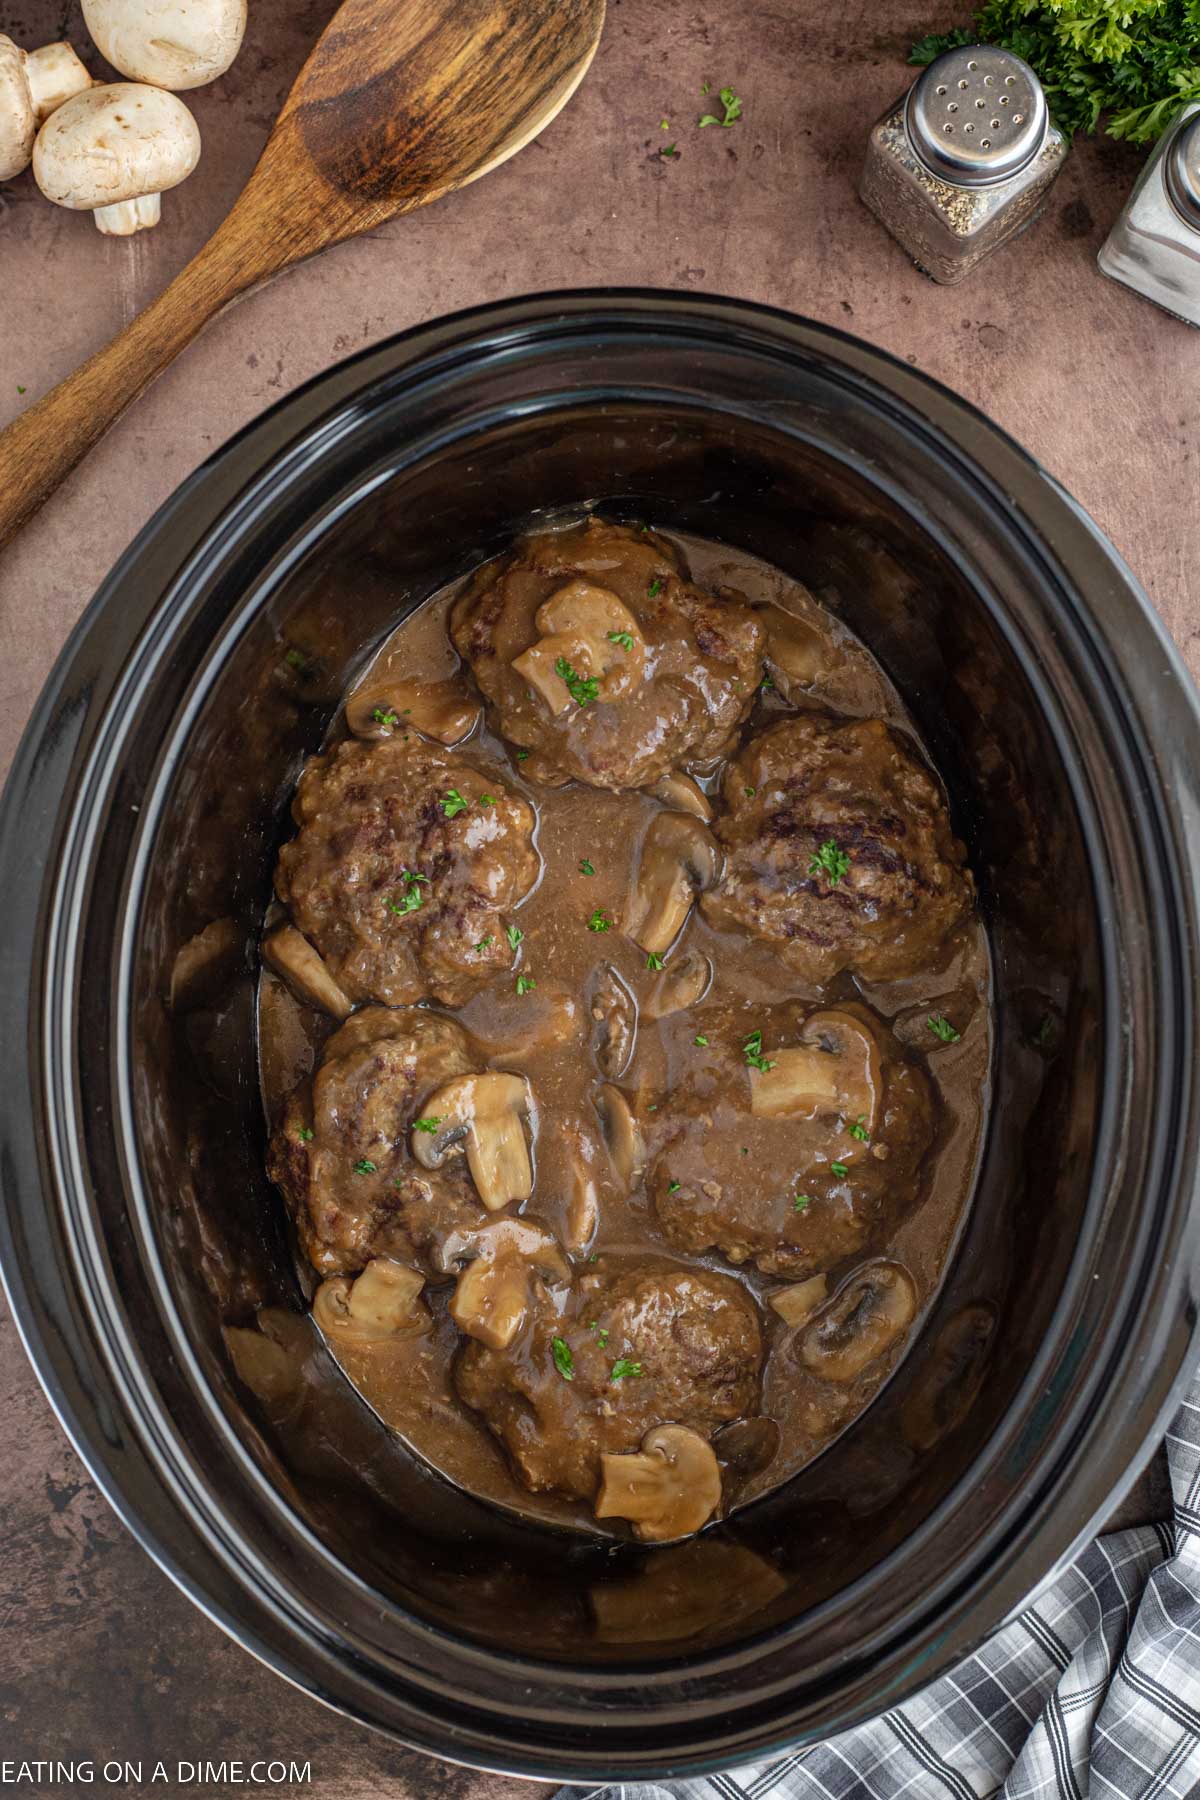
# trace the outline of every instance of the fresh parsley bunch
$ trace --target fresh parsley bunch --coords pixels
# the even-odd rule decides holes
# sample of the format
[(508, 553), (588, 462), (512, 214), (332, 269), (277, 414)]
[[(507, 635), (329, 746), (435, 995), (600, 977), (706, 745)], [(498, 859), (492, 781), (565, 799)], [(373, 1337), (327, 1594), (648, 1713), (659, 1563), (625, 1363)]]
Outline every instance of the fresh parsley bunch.
[(1066, 135), (1094, 132), (1103, 116), (1108, 134), (1135, 144), (1150, 144), (1169, 126), (1183, 105), (1200, 100), (1200, 0), (1023, 0), (984, 0), (971, 27), (928, 36), (913, 46), (910, 61), (924, 66), (945, 49), (972, 42), (990, 42), (1008, 48), (1030, 63), (1042, 81), (1055, 122)]

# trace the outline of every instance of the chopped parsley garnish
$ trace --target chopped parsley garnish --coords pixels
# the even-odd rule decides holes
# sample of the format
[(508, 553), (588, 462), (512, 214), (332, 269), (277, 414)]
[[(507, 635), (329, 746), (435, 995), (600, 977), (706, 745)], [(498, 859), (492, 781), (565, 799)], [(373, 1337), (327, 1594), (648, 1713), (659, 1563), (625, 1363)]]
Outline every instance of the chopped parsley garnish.
[(714, 114), (702, 115), (698, 122), (700, 128), (715, 125), (719, 125), (725, 128), (731, 127), (742, 115), (743, 103), (731, 87), (725, 87), (719, 90), (719, 98), (724, 109), (724, 116), (718, 119)]
[(536, 981), (533, 977), (525, 975), (518, 975), (515, 986), (516, 992), (519, 997), (536, 988)]
[(307, 1143), (312, 1140), (314, 1136), (313, 1128), (303, 1126), (298, 1129), (297, 1134), (299, 1141)]
[(441, 1122), (440, 1116), (430, 1116), (414, 1120), (414, 1129), (429, 1134), (435, 1134)]
[(927, 1021), (928, 1027), (941, 1042), (949, 1044), (960, 1040), (960, 1034), (943, 1014), (930, 1015)]
[(694, 1044), (699, 1047), (707, 1047), (709, 1042), (707, 1036), (702, 1034), (697, 1034), (694, 1038)]
[(847, 1127), (850, 1136), (857, 1141), (865, 1144), (870, 1142), (869, 1134), (865, 1126), (865, 1115), (859, 1115), (857, 1119)]
[(652, 952), (647, 954), (646, 965), (647, 970), (658, 971), (664, 967), (664, 959), (661, 955)]
[(611, 1380), (615, 1382), (627, 1378), (638, 1378), (644, 1376), (644, 1367), (642, 1363), (625, 1358), (619, 1358), (614, 1363), (611, 1370)]
[(663, 588), (663, 578), (659, 575), (655, 575), (648, 587), (647, 592), (647, 598), (656, 598)]
[(807, 1211), (812, 1203), (812, 1196), (805, 1194), (796, 1194), (793, 1201), (794, 1209), (797, 1213), (803, 1213)]
[(423, 899), (420, 889), (420, 883), (428, 883), (429, 877), (403, 869), (401, 877), (405, 884), (405, 891), (399, 901), (389, 899), (385, 900), (386, 909), (394, 914), (401, 915), (413, 912), (421, 907)]
[(632, 634), (628, 630), (622, 631), (610, 631), (606, 634), (609, 641), (613, 642), (627, 652), (633, 650), (634, 640)]
[(581, 708), (598, 698), (599, 688), (599, 679), (594, 677), (584, 677), (578, 674), (566, 658), (558, 657), (555, 663), (555, 671), (564, 682), (571, 696)]
[(763, 691), (770, 691), (774, 689), (775, 684), (769, 673), (764, 675), (760, 685)]
[(496, 801), (494, 797), (488, 794), (484, 794), (480, 796), (480, 805), (486, 807), (491, 807), (495, 805)]
[(523, 940), (524, 934), (516, 925), (511, 925), (506, 928), (506, 936), (510, 949), (515, 952)]
[(660, 130), (668, 130), (670, 127), (668, 119), (664, 117), (660, 122)]
[(756, 1069), (762, 1073), (769, 1071), (775, 1064), (762, 1053), (762, 1030), (755, 1030), (743, 1043), (743, 1054), (747, 1065)]
[(480, 940), (474, 947), (476, 953), (481, 953), (489, 947), (494, 940), (493, 934), (489, 934)]
[(834, 839), (828, 839), (822, 843), (817, 851), (809, 859), (808, 872), (812, 875), (824, 873), (831, 887), (837, 886), (849, 871), (851, 864), (850, 856), (841, 850)]
[(849, 1171), (847, 1165), (837, 1161), (830, 1163), (830, 1169), (834, 1176), (840, 1179), (846, 1177)]
[(667, 159), (677, 158), (680, 154), (675, 143), (674, 142), (662, 147), (659, 152), (660, 158)]
[(587, 921), (587, 928), (593, 932), (608, 932), (612, 926), (612, 921), (608, 919), (602, 909), (597, 907)]
[(562, 1378), (568, 1382), (574, 1379), (574, 1368), (572, 1351), (566, 1341), (560, 1337), (554, 1337), (551, 1345), (553, 1361), (556, 1369)]
[(677, 1180), (672, 1180), (668, 1185), (668, 1193), (678, 1192), (682, 1184)]
[(707, 95), (711, 89), (711, 81), (705, 80), (701, 85), (700, 91), (702, 95)]
[(580, 861), (579, 867), (580, 872), (586, 876), (593, 876), (595, 873), (595, 868), (589, 859), (585, 858)]
[(469, 801), (455, 788), (450, 788), (441, 801), (442, 810), (447, 818), (452, 819), (469, 807)]
[(377, 1166), (375, 1162), (367, 1158), (361, 1158), (353, 1164), (355, 1174), (365, 1175), (377, 1172)]
[(17, 390), (18, 394), (23, 395), (26, 393), (27, 389), (25, 385), (17, 384)]
[(753, 798), (756, 794), (756, 787), (747, 784), (743, 789), (744, 796), (747, 798)]
[[(597, 1334), (597, 1343), (602, 1349), (607, 1346), (610, 1334), (608, 1328), (601, 1328), (598, 1320), (592, 1320), (589, 1326), (589, 1330)], [(593, 1255), (588, 1261), (595, 1261), (596, 1259)]]
[(529, 749), (520, 749), (516, 751), (516, 760), (521, 761), (526, 760), (530, 754)]
[(374, 722), (391, 727), (398, 725), (399, 721), (398, 715), (393, 711), (377, 705), (372, 712), (371, 717)]
[(307, 667), (307, 660), (299, 650), (293, 647), (286, 652), (285, 661), (290, 668), (302, 673)]

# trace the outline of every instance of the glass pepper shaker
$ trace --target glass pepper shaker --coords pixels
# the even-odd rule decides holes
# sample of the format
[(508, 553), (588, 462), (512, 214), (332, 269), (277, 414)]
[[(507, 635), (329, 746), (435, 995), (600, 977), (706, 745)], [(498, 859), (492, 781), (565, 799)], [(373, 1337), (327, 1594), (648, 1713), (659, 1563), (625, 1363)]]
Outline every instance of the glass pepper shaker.
[(1146, 297), (1187, 323), (1200, 326), (1200, 103), (1185, 108), (1178, 125), (1166, 132), (1145, 166), (1122, 213), (1099, 252), (1097, 261), (1102, 272)]
[(1020, 56), (995, 46), (976, 45), (953, 48), (935, 59), (872, 129), (859, 190), (861, 198), (926, 273), (943, 285), (959, 282), (986, 256), (1033, 220), (1066, 158), (1067, 144), (1049, 117), (1045, 96), (1036, 74)]

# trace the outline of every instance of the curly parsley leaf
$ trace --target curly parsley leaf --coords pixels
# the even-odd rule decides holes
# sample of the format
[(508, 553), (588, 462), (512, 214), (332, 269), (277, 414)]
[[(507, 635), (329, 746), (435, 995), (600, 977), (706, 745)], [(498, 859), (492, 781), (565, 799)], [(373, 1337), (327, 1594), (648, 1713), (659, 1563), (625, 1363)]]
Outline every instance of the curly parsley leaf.
[(947, 1044), (959, 1041), (960, 1034), (944, 1015), (936, 1014), (929, 1017), (927, 1021), (928, 1027), (941, 1042)]
[(599, 678), (580, 676), (567, 659), (560, 656), (555, 661), (555, 671), (565, 684), (571, 696), (582, 709), (597, 698), (599, 693)]
[(643, 1363), (625, 1358), (619, 1358), (613, 1363), (611, 1371), (611, 1380), (615, 1382), (627, 1378), (641, 1378), (645, 1373)]
[(567, 1381), (573, 1380), (574, 1376), (573, 1354), (567, 1342), (562, 1337), (554, 1337), (551, 1345), (553, 1361), (556, 1369), (562, 1378)]
[(839, 848), (835, 840), (831, 838), (823, 842), (815, 853), (809, 858), (808, 871), (810, 875), (824, 874), (830, 887), (836, 887), (849, 871), (851, 864), (850, 856)]

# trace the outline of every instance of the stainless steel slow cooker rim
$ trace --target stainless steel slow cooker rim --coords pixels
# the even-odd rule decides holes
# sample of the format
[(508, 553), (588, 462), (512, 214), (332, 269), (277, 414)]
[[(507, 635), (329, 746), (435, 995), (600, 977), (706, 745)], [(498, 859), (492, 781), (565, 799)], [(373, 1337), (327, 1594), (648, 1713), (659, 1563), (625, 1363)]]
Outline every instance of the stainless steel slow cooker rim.
[[(370, 352), (369, 351), (361, 361), (368, 361), (378, 353)], [(823, 333), (819, 334), (823, 337), (829, 338), (837, 336), (841, 334)], [(597, 297), (596, 296), (584, 297), (578, 297), (572, 296), (572, 300), (581, 300), (588, 297), (594, 301)], [(748, 312), (752, 312), (752, 309), (744, 308), (735, 308), (734, 310), (744, 313)], [(726, 308), (729, 303), (719, 302), (714, 304), (719, 308)], [(600, 296), (599, 298), (603, 301), (611, 301), (614, 297), (610, 296)], [(676, 305), (683, 305), (685, 308), (690, 302), (690, 296), (687, 302), (675, 302)], [(502, 313), (506, 310), (512, 310), (501, 307), (493, 310)], [(443, 1753), (445, 1753), (445, 1745), (438, 1745), (437, 1748)], [(566, 1769), (560, 1772), (566, 1774), (573, 1772), (577, 1773), (577, 1770), (573, 1771), (569, 1769)], [(893, 367), (899, 367), (903, 373), (902, 365), (893, 365)], [(878, 353), (871, 352), (870, 355), (877, 357)], [(961, 403), (955, 402), (955, 405), (961, 408)], [(286, 408), (288, 404), (286, 401), (283, 406)], [(847, 340), (849, 342), (853, 344), (854, 340)], [(526, 304), (531, 306), (535, 303), (528, 303)], [(989, 427), (988, 429), (994, 431), (994, 428)], [(114, 575), (114, 583), (116, 580), (116, 575)], [(812, 328), (807, 328), (811, 333)], [(661, 1772), (661, 1770), (657, 1771), (649, 1771), (652, 1772)], [(622, 297), (616, 297), (618, 301)], [(452, 320), (451, 325), (455, 324)], [(530, 1771), (533, 1772), (541, 1772), (539, 1771)], [(510, 1763), (508, 1766), (512, 1766)]]

